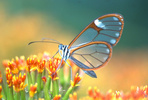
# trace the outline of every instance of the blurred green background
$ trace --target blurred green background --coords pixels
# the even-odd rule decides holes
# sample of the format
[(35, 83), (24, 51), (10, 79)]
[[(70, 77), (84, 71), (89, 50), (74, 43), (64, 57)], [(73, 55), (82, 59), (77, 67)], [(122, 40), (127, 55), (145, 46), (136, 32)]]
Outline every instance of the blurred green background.
[(81, 83), (80, 89), (78, 91), (79, 96), (83, 96), (87, 93), (81, 91), (87, 91), (87, 86), (97, 86), (103, 93), (110, 89), (128, 91), (131, 85), (136, 85), (140, 86), (142, 85), (146, 85), (148, 81), (147, 72), (148, 68), (148, 34), (147, 30), (148, 26), (148, 9), (147, 5), (148, 1), (144, 0), (1, 0), (0, 3), (0, 61), (2, 62), (3, 59), (9, 59), (13, 58), (17, 56), (25, 55), (26, 59), (29, 55), (41, 53), (41, 52), (48, 51), (51, 53), (57, 51), (57, 48), (48, 44), (37, 44), (29, 46), (27, 44), (31, 41), (36, 40), (40, 40), (45, 37), (55, 39), (59, 41), (64, 44), (69, 44), (72, 39), (80, 32), (91, 22), (98, 17), (106, 14), (113, 13), (118, 13), (123, 15), (125, 23), (122, 37), (119, 42), (117, 46), (113, 50), (113, 56), (111, 60), (107, 66), (96, 71), (98, 77), (97, 79), (93, 79), (85, 75)]

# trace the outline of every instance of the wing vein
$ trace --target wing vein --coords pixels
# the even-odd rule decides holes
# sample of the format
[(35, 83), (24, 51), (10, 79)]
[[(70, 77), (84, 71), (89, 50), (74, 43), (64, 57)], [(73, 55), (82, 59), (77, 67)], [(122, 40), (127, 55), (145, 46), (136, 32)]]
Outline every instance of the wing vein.
[(82, 55), (81, 55), (94, 69), (95, 67)]
[(94, 40), (99, 34), (99, 33), (92, 39), (93, 42)]
[(115, 39), (117, 38), (103, 33), (99, 33), (101, 34)]
[(94, 58), (102, 63), (105, 63), (99, 59), (95, 57), (90, 54), (90, 56)]
[(114, 31), (120, 32), (120, 29), (119, 31), (117, 30), (107, 29), (105, 29), (103, 30)]
[(99, 53), (103, 54), (108, 55), (108, 53), (98, 52), (97, 51), (89, 54), (85, 54), (73, 53), (76, 55), (81, 55), (79, 56), (84, 55), (89, 55), (97, 53)]
[(107, 26), (123, 26), (121, 25), (104, 25)]

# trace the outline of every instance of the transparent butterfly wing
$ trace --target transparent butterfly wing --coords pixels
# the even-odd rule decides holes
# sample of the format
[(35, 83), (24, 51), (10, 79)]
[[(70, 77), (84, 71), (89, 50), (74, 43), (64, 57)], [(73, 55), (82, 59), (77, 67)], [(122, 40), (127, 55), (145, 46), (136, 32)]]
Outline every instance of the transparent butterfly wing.
[(121, 15), (117, 14), (107, 14), (109, 15), (105, 15), (100, 17), (95, 20), (90, 24), (79, 34), (75, 37), (71, 43), (70, 43), (68, 48), (74, 47), (80, 45), (84, 43), (86, 43), (94, 41), (103, 41), (108, 43), (113, 46), (115, 46), (118, 42), (121, 36), (124, 24), (123, 17)]
[[(111, 57), (112, 51), (112, 46), (106, 42), (96, 41), (95, 42), (91, 42), (84, 44), (80, 46), (75, 47), (77, 48), (72, 48), (72, 50), (70, 50), (71, 55), (70, 59), (77, 65), (82, 69), (85, 70), (93, 70), (105, 65)], [(77, 62), (84, 63), (82, 64), (77, 64)]]
[[(71, 61), (81, 68), (89, 69), (90, 68), (78, 60), (71, 56), (69, 59), (71, 59)], [(94, 78), (97, 78), (97, 76), (93, 70), (88, 71), (84, 70), (83, 70), (85, 73)]]

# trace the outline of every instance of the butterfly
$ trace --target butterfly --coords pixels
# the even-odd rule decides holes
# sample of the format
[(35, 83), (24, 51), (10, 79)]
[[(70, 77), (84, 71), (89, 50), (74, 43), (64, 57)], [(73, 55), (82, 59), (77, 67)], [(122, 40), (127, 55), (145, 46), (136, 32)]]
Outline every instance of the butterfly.
[[(55, 55), (59, 52), (59, 53), (61, 56), (62, 57), (61, 62), (64, 60), (66, 62), (68, 58), (70, 60), (79, 67), (88, 75), (91, 77), (96, 78), (97, 78), (96, 73), (93, 71), (95, 70), (106, 65), (109, 61), (111, 59), (112, 53), (112, 47), (116, 45), (119, 41), (121, 37), (123, 29), (124, 23), (124, 21), (122, 15), (118, 14), (106, 14), (108, 15), (104, 15), (96, 19), (92, 22), (83, 30), (71, 41), (69, 45), (64, 45), (57, 41), (53, 39), (43, 39), (42, 42), (49, 42), (51, 43), (51, 41), (44, 41), (47, 40), (52, 40), (52, 43), (56, 43), (60, 45), (58, 47), (59, 49)], [(34, 42), (30, 42), (29, 44), (37, 42), (41, 42), (42, 41), (32, 41)]]

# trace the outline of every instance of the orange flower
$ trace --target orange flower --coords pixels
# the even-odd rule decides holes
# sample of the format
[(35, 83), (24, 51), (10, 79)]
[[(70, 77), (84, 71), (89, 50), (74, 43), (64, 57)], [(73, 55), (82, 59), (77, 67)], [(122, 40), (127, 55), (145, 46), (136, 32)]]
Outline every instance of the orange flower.
[(46, 61), (46, 59), (44, 58), (40, 58), (35, 55), (33, 55), (33, 56), (28, 58), (27, 61), (27, 65), (28, 65), (26, 69), (28, 72), (33, 71), (37, 69), (38, 72), (41, 73), (43, 72), (45, 67)]
[(22, 77), (21, 72), (18, 77), (14, 76), (13, 77), (12, 81), (14, 90), (17, 92), (21, 91), (19, 90), (24, 90), (24, 88), (28, 85), (24, 85), (26, 77), (26, 75), (25, 73)]
[(146, 86), (148, 85), (144, 86), (143, 90), (145, 95), (147, 95), (148, 97), (148, 86)]
[(26, 60), (27, 65), (26, 70), (29, 72), (35, 70), (36, 70), (38, 64), (38, 60), (36, 55), (35, 55), (31, 57), (28, 57), (27, 62)]
[(78, 86), (79, 81), (83, 78), (79, 76), (78, 77), (78, 72), (74, 78), (74, 81), (71, 81), (71, 86), (73, 87)]
[(19, 70), (25, 70), (26, 63), (25, 58), (26, 57), (22, 56), (20, 58), (16, 56), (14, 60), (13, 58), (13, 63), (14, 61), (16, 65)]
[(11, 87), (12, 85), (12, 74), (9, 68), (6, 68), (6, 77), (8, 86)]
[(60, 100), (61, 96), (62, 95), (57, 95), (52, 99), (55, 100)]
[(18, 74), (19, 72), (19, 70), (24, 70), (26, 65), (25, 58), (26, 57), (22, 56), (20, 58), (16, 56), (15, 59), (10, 60), (12, 61), (6, 60), (3, 61), (3, 66), (7, 67), (5, 68), (9, 67), (13, 74)]
[(123, 93), (119, 91), (116, 91), (115, 96), (116, 99), (118, 100), (122, 100), (123, 96)]
[(34, 94), (37, 93), (37, 83), (34, 85), (31, 84), (30, 88), (29, 95), (31, 98), (34, 97)]
[(45, 76), (43, 76), (42, 79), (42, 80), (45, 84), (47, 80)]
[(104, 96), (100, 93), (99, 89), (96, 88), (98, 87), (94, 87), (94, 92), (90, 86), (88, 89), (88, 93), (90, 97), (94, 100), (103, 100), (104, 98)]
[(117, 99), (115, 97), (115, 95), (111, 89), (109, 90), (108, 91), (106, 95), (105, 98), (107, 100)]
[(3, 60), (3, 62), (2, 63), (5, 68), (9, 67), (8, 66), (8, 63), (11, 61), (8, 60)]
[(137, 99), (146, 97), (145, 96), (145, 94), (142, 86), (141, 88), (135, 86), (131, 86), (131, 89), (130, 98)]
[(9, 62), (8, 61), (8, 66), (12, 72), (14, 74), (18, 74), (19, 73), (19, 69), (17, 67), (16, 63), (13, 61)]
[(48, 70), (49, 76), (50, 77), (54, 80), (58, 79), (57, 75), (58, 67), (60, 63), (60, 59), (58, 58), (52, 58), (54, 59), (50, 59), (49, 62), (49, 66), (46, 67), (47, 72)]
[(72, 100), (77, 100), (77, 93), (75, 91), (72, 96), (72, 94), (69, 95), (69, 99)]
[(38, 63), (37, 67), (38, 73), (42, 73), (44, 71), (46, 60), (38, 60)]

